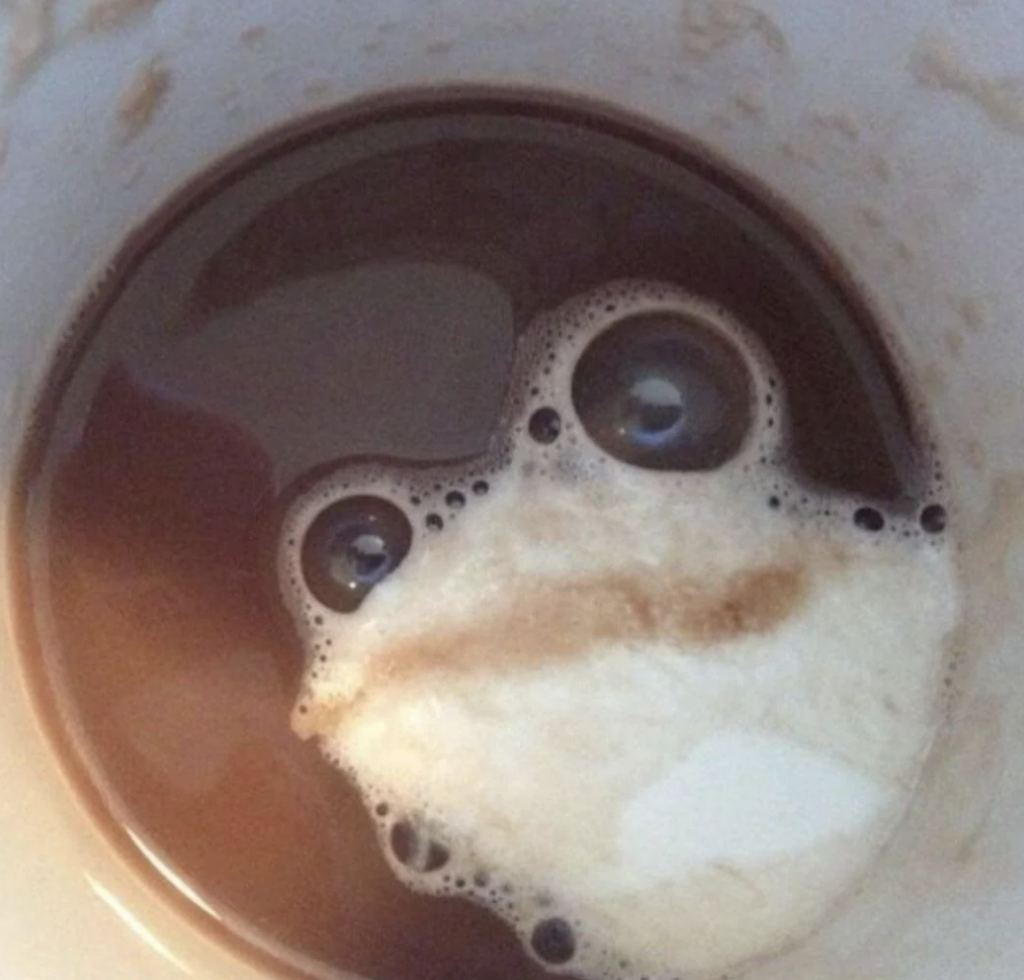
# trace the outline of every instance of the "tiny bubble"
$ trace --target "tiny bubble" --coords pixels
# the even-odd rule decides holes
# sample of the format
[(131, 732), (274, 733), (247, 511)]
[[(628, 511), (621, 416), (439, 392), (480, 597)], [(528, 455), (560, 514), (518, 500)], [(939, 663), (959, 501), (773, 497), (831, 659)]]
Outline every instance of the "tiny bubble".
[(561, 418), (558, 412), (550, 407), (542, 407), (534, 412), (530, 418), (528, 425), (530, 437), (536, 442), (545, 445), (550, 445), (556, 441), (561, 432), (562, 426)]
[(939, 534), (945, 530), (947, 523), (947, 514), (945, 508), (939, 504), (932, 504), (925, 507), (922, 511), (920, 517), (920, 523), (922, 530), (929, 534)]
[(444, 526), (444, 522), (441, 516), (435, 513), (431, 513), (426, 516), (425, 523), (426, 526), (429, 530), (437, 532), (442, 530)]
[(401, 864), (421, 872), (431, 872), (439, 870), (447, 864), (450, 856), (446, 847), (438, 842), (428, 839), (410, 821), (402, 820), (392, 826), (390, 834), (390, 846), (395, 857)]
[(490, 488), (488, 482), (483, 480), (479, 480), (474, 483), (472, 489), (473, 493), (478, 496), (486, 495), (489, 491)]
[(882, 514), (876, 509), (872, 507), (860, 507), (854, 514), (854, 522), (856, 526), (863, 530), (874, 533), (882, 530), (885, 526), (885, 520)]
[(570, 961), (576, 953), (575, 936), (571, 926), (565, 919), (555, 917), (542, 920), (535, 925), (531, 935), (531, 947), (539, 959), (548, 964), (561, 965)]
[(465, 507), (466, 499), (463, 493), (459, 491), (453, 490), (448, 493), (445, 498), (447, 506), (453, 510), (458, 510)]
[(768, 505), (773, 509), (777, 509), (781, 506), (781, 502), (780, 498), (776, 495), (771, 495), (768, 500)]
[(423, 870), (428, 871), (433, 871), (445, 866), (448, 863), (450, 856), (448, 849), (442, 845), (436, 842), (431, 842), (428, 849), (426, 863)]

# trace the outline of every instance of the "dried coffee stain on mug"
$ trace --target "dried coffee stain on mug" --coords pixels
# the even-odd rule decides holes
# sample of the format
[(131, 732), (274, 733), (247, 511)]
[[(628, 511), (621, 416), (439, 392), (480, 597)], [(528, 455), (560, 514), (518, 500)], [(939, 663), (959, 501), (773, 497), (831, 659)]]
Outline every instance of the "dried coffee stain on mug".
[(53, 16), (54, 0), (5, 0), (0, 9), (6, 11), (7, 28), (5, 84), (5, 92), (11, 94), (37, 70), (53, 47), (54, 39), (54, 20)]
[(759, 9), (740, 0), (685, 0), (680, 11), (683, 48), (687, 55), (698, 60), (707, 60), (726, 48), (748, 37), (755, 37), (773, 56), (786, 57), (790, 51), (783, 32), (769, 15)]
[(963, 96), (983, 112), (988, 121), (998, 129), (1016, 135), (1024, 135), (1024, 74), (990, 76), (971, 68), (949, 42), (933, 36), (920, 39), (912, 52), (909, 65), (910, 72), (918, 83), (933, 90)]
[(128, 26), (134, 21), (151, 12), (162, 0), (96, 0), (86, 10), (81, 23), (82, 28), (89, 34), (104, 34)]
[(172, 74), (158, 55), (139, 68), (122, 95), (117, 108), (117, 117), (125, 142), (130, 141), (142, 133), (150, 124), (169, 94), (172, 83)]

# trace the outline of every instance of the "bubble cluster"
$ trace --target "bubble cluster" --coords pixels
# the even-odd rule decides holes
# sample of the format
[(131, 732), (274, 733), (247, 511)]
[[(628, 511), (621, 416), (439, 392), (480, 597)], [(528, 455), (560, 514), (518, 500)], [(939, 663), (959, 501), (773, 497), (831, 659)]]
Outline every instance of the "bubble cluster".
[[(813, 896), (827, 908), (880, 845), (912, 782), (933, 730), (923, 723), (943, 664), (934, 635), (880, 637), (857, 603), (895, 600), (897, 583), (925, 582), (943, 616), (955, 616), (944, 543), (949, 518), (938, 478), (910, 503), (858, 499), (808, 486), (789, 463), (786, 393), (761, 343), (727, 312), (662, 282), (613, 282), (539, 317), (522, 336), (501, 427), (490, 453), (470, 463), (422, 467), (345, 466), (297, 500), (283, 522), (279, 570), (284, 595), (311, 661), (292, 723), (299, 735), (320, 737), (325, 755), (360, 787), (392, 871), (411, 888), (431, 895), (464, 897), (489, 908), (517, 932), (527, 953), (546, 969), (596, 980), (665, 980), (689, 969), (727, 969), (772, 951), (818, 919), (815, 909), (782, 898), (766, 913), (746, 904), (750, 894)], [(794, 861), (791, 871), (727, 856), (750, 848), (739, 830), (764, 811), (779, 836), (796, 840), (814, 822), (803, 816), (789, 828), (785, 799), (771, 801), (772, 787), (789, 779), (806, 788), (830, 841), (848, 839), (851, 856), (823, 842)], [(681, 882), (706, 856), (710, 867), (735, 860), (754, 883), (745, 891), (731, 879), (672, 892), (683, 903), (662, 947), (634, 936), (639, 918), (668, 914), (645, 906), (647, 890), (625, 899), (606, 882), (644, 880), (665, 888), (658, 861), (676, 862)], [(716, 815), (663, 845), (675, 858), (643, 850), (663, 827), (636, 800), (660, 814), (667, 804), (658, 793), (697, 793), (677, 819), (685, 823), (722, 784), (716, 769), (744, 774), (752, 794), (739, 817)], [(623, 806), (616, 871), (578, 883), (599, 861), (577, 832)], [(584, 765), (608, 764), (610, 775), (585, 779), (572, 767), (547, 780), (515, 763), (526, 757), (556, 773), (564, 725), (570, 725)], [(820, 741), (821, 757), (790, 745), (776, 732), (735, 733), (721, 697), (752, 727), (781, 712), (780, 730)], [(881, 684), (892, 651), (910, 649), (916, 659), (895, 693)], [(688, 645), (702, 654), (723, 647), (729, 669), (719, 677), (716, 658), (682, 660), (668, 648)], [(727, 697), (721, 690), (743, 676), (749, 650), (760, 650), (759, 674)], [(594, 629), (594, 654), (580, 661), (568, 636)], [(528, 836), (537, 819), (563, 845), (544, 853), (542, 835)], [(877, 763), (897, 750), (860, 744), (865, 731), (898, 748), (898, 762)], [(831, 647), (813, 650), (800, 630), (829, 633)], [(692, 747), (671, 771), (663, 760), (689, 738)], [(727, 591), (706, 599), (695, 570)], [(650, 740), (650, 754), (628, 740), (634, 730)], [(489, 635), (504, 658), (487, 663)], [(662, 600), (659, 581), (681, 576)], [(849, 674), (855, 657), (877, 665)], [(482, 619), (492, 633), (476, 637), (472, 623)], [(637, 639), (658, 627), (669, 639)], [(878, 704), (877, 725), (860, 717)], [(845, 684), (867, 684), (857, 700)], [(706, 938), (716, 909), (722, 924)]]

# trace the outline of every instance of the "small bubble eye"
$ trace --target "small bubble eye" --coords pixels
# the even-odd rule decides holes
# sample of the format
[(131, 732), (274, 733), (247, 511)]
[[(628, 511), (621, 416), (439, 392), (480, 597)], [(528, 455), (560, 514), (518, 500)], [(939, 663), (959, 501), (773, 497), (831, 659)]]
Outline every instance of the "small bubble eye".
[(446, 866), (450, 858), (450, 852), (445, 845), (431, 838), (425, 830), (412, 820), (401, 820), (393, 825), (389, 834), (389, 845), (394, 856), (400, 864), (419, 872), (434, 872)]
[(565, 920), (557, 917), (542, 920), (535, 925), (530, 938), (531, 947), (540, 960), (551, 965), (562, 965), (568, 963), (574, 957), (576, 950), (576, 941), (572, 926)]
[(747, 363), (735, 346), (710, 325), (686, 313), (662, 312), (635, 315), (620, 321), (598, 336), (585, 350), (575, 368), (572, 381), (572, 401), (585, 431), (603, 450), (620, 461), (648, 469), (678, 471), (709, 470), (722, 465), (738, 452), (752, 424), (753, 394)]
[(561, 418), (558, 412), (550, 407), (542, 407), (533, 412), (528, 423), (528, 430), (531, 438), (536, 442), (543, 445), (549, 445), (555, 442), (561, 433), (562, 425)]
[(318, 515), (307, 531), (302, 544), (302, 570), (307, 585), (319, 601), (337, 612), (349, 613), (357, 610), (369, 592), (400, 565), (411, 547), (412, 526), (400, 508), (386, 500), (371, 496), (354, 496), (333, 503)]

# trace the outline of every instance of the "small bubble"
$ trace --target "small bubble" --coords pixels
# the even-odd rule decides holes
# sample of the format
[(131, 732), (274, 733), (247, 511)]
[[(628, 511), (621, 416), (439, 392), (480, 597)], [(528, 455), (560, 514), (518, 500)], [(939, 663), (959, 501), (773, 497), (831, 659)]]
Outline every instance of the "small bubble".
[(324, 620), (321, 615), (314, 616), (314, 624), (317, 626), (324, 626)]
[(423, 833), (408, 820), (398, 821), (392, 828), (389, 837), (390, 847), (395, 858), (403, 865), (419, 872), (433, 872), (441, 869), (447, 865), (450, 855), (446, 847)]
[(932, 504), (925, 507), (920, 514), (920, 523), (922, 530), (929, 534), (937, 534), (941, 533), (946, 529), (947, 523), (947, 513), (945, 508), (939, 504)]
[(438, 513), (431, 513), (426, 516), (425, 523), (426, 526), (429, 530), (437, 532), (442, 530), (444, 526), (443, 518)]
[(573, 930), (569, 923), (564, 919), (556, 917), (542, 920), (535, 925), (531, 935), (530, 944), (537, 957), (544, 962), (553, 965), (561, 965), (567, 963), (574, 957), (576, 950), (576, 942)]
[(458, 510), (463, 508), (466, 503), (466, 498), (462, 492), (453, 490), (446, 495), (445, 500), (447, 506), (453, 510)]
[(854, 515), (854, 522), (856, 526), (863, 530), (874, 533), (883, 530), (885, 526), (885, 520), (882, 514), (876, 508), (865, 506), (858, 509)]
[(777, 509), (781, 507), (781, 502), (780, 498), (776, 495), (769, 496), (768, 503), (769, 507), (773, 509)]
[(418, 495), (414, 495), (410, 497), (410, 504), (413, 506), (420, 506), (422, 502), (422, 498)]
[(378, 817), (386, 817), (390, 811), (390, 809), (387, 803), (380, 803), (375, 807), (375, 812)]
[(474, 885), (479, 888), (486, 888), (490, 882), (490, 877), (488, 873), (480, 871), (476, 873), (473, 878)]
[(562, 430), (562, 423), (560, 414), (554, 409), (550, 407), (542, 407), (534, 412), (530, 418), (528, 426), (530, 436), (535, 442), (546, 445), (550, 445), (556, 441)]
[(490, 487), (488, 482), (484, 480), (479, 480), (473, 483), (472, 489), (473, 493), (478, 496), (486, 495), (489, 491)]

